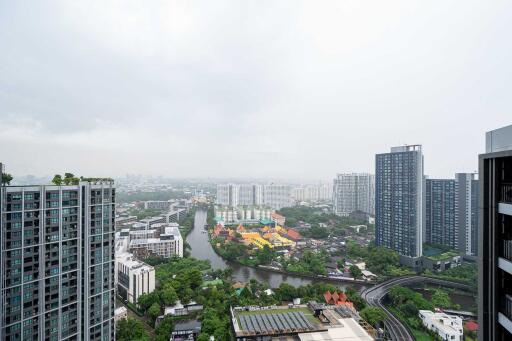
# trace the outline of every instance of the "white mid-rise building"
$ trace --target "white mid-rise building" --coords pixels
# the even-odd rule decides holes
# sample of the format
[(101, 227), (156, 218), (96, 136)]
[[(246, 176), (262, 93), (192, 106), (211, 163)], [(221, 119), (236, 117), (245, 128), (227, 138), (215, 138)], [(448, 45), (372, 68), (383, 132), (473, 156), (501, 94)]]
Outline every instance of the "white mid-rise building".
[(425, 310), (419, 310), (419, 316), (422, 321), (423, 326), (429, 330), (437, 334), (441, 339), (446, 341), (450, 340), (461, 341), (463, 340), (463, 323), (461, 318), (457, 316), (451, 316), (444, 313), (435, 313), (431, 311)]
[(264, 219), (269, 220), (271, 219), (271, 214), (275, 211), (268, 207), (262, 206), (247, 206), (235, 208), (236, 207), (219, 206), (215, 206), (215, 217), (227, 224), (235, 223), (239, 221), (260, 220)]
[(312, 202), (327, 201), (332, 201), (332, 187), (328, 184), (322, 184), (318, 185), (303, 185), (299, 187), (292, 188), (291, 194), (292, 198), (296, 201)]
[[(279, 209), (283, 207), (288, 207), (292, 205), (292, 191), (291, 186), (280, 184), (258, 185), (260, 184), (217, 184), (217, 193), (216, 204), (220, 206), (234, 207), (241, 206), (258, 206), (262, 205), (269, 206), (274, 209)], [(325, 189), (320, 191), (317, 187), (315, 197), (320, 197), (320, 192), (325, 193)]]
[(333, 209), (335, 214), (339, 216), (349, 216), (352, 212), (360, 211), (374, 215), (375, 213), (375, 177), (373, 174), (363, 173), (352, 173), (348, 174), (338, 174), (333, 183)]
[(159, 237), (156, 229), (150, 229), (148, 230), (139, 230), (129, 231), (129, 237), (130, 241), (133, 240), (142, 239), (155, 238)]
[(220, 205), (231, 206), (235, 207), (238, 205), (239, 195), (239, 185), (235, 184), (217, 184), (217, 192), (216, 203)]
[[(174, 224), (170, 224), (166, 227), (164, 227), (164, 233), (160, 233), (158, 238), (143, 238), (130, 240), (130, 250), (135, 253), (140, 254), (152, 254), (164, 258), (179, 257), (183, 257), (183, 240), (178, 227)], [(163, 228), (160, 225), (159, 229)]]
[(117, 287), (117, 293), (123, 298), (129, 302), (135, 304), (141, 295), (151, 293), (155, 288), (155, 271), (153, 267), (138, 260), (134, 259), (132, 254), (126, 253), (124, 254), (116, 255)]
[(144, 203), (144, 207), (145, 209), (162, 210), (167, 210), (171, 208), (172, 202), (170, 201), (145, 201)]
[(165, 222), (168, 223), (178, 222), (185, 217), (187, 213), (186, 209), (174, 209), (167, 213), (162, 216), (165, 218)]
[(151, 229), (151, 227), (155, 224), (164, 223), (166, 220), (167, 219), (163, 216), (155, 216), (157, 217), (152, 217), (139, 220), (141, 221), (139, 222), (146, 225), (145, 229)]

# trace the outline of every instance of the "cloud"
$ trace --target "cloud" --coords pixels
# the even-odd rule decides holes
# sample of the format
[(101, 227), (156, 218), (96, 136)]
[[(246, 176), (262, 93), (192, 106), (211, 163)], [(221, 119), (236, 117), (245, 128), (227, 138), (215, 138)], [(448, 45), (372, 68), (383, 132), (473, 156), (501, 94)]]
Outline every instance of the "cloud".
[(511, 49), (508, 34), (512, 24), (510, 3), (445, 2), (441, 9), (438, 4), (419, 1), (374, 2), (340, 1), (261, 1), (255, 2), (213, 1), (40, 1), (36, 3), (13, 2), (0, 4), (0, 158), (14, 174), (48, 174), (63, 168), (87, 173), (117, 176), (132, 172), (172, 176), (330, 178), (340, 171), (372, 171), (374, 155), (396, 144), (420, 143), (424, 145), (427, 172), (433, 176), (450, 177), (454, 172), (475, 170), (478, 153), (483, 151), (484, 131), (510, 123)]

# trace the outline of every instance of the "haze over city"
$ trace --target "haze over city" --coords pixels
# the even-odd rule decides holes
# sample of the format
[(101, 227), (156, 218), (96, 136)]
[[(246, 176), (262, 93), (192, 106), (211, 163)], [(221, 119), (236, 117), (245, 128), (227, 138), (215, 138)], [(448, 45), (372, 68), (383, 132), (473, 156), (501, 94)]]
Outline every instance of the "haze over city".
[(426, 175), (449, 178), (455, 172), (469, 172), (477, 170), (477, 154), (484, 152), (483, 132), (509, 123), (512, 98), (509, 94), (512, 73), (510, 40), (512, 4), (505, 2), (458, 2), (428, 3), (417, 1), (375, 2), (368, 6), (356, 1), (307, 2), (303, 1), (275, 2), (192, 1), (108, 2), (2, 2), (0, 6), (0, 151), (10, 173), (48, 175), (66, 170), (85, 175), (122, 176), (128, 173), (185, 177), (269, 177), (331, 180), (336, 172), (374, 172), (375, 153), (387, 152), (391, 145), (423, 144)]

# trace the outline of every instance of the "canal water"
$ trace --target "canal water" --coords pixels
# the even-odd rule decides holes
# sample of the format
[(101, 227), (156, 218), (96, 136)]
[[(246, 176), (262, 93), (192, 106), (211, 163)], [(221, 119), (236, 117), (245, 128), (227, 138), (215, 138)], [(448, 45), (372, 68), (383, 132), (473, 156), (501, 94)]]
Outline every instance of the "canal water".
[[(216, 254), (211, 245), (208, 239), (208, 234), (204, 232), (205, 228), (207, 213), (203, 210), (197, 210), (195, 216), (194, 227), (187, 237), (187, 241), (191, 248), (191, 253), (192, 257), (203, 260), (210, 260), (212, 268), (217, 269), (224, 269), (230, 266), (233, 270), (233, 279), (242, 282), (249, 282), (250, 279), (255, 279), (260, 282), (268, 283), (270, 287), (275, 288), (284, 282), (294, 286), (304, 285), (327, 280), (306, 278), (297, 276), (282, 274), (269, 271), (262, 269), (258, 269), (226, 261)], [(355, 290), (360, 290), (365, 287), (361, 284), (357, 284), (334, 282), (328, 281), (343, 289), (352, 286)]]

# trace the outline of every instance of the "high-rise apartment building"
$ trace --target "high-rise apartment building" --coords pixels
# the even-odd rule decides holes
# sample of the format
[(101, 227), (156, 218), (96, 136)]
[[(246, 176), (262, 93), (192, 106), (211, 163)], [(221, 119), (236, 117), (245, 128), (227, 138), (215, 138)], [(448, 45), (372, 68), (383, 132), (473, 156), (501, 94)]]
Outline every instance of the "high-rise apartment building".
[(251, 184), (240, 184), (238, 193), (239, 195), (238, 201), (238, 205), (243, 206), (249, 206), (258, 205), (257, 202), (262, 200), (262, 194), (261, 185)]
[(376, 223), (376, 245), (388, 248), (398, 251), (404, 264), (415, 267), (419, 265), (419, 259), (422, 255), (422, 242), (424, 179), (423, 157), (421, 145), (408, 145), (404, 146), (391, 148), (391, 153), (376, 154), (376, 205), (375, 209)]
[(457, 250), (463, 254), (474, 257), (477, 255), (478, 243), (478, 238), (477, 234), (478, 228), (478, 196), (479, 192), (476, 174), (470, 173), (456, 173), (454, 179), (426, 179), (425, 222), (425, 242), (433, 244), (445, 245)]
[(458, 245), (458, 235), (456, 227), (456, 182), (452, 179), (427, 179), (425, 186), (426, 199), (425, 202), (425, 238), (424, 242), (432, 244), (436, 244), (445, 245), (455, 249)]
[(114, 340), (114, 324), (115, 289), (114, 256), (115, 189), (112, 182), (81, 182), (77, 185), (61, 186), (0, 186), (0, 260), (1, 264), (0, 279), (0, 339), (5, 340)]
[(291, 186), (287, 185), (279, 184), (271, 184), (267, 185), (264, 185), (263, 190), (263, 201), (264, 205), (268, 206), (274, 209), (280, 209), (284, 207), (288, 207), (292, 205)]
[(351, 173), (349, 174), (338, 174), (336, 179), (333, 182), (333, 209), (335, 214), (339, 216), (347, 216), (356, 211), (361, 211), (370, 214), (375, 214), (375, 175), (364, 173)]
[(235, 184), (217, 184), (217, 190), (216, 203), (220, 205), (231, 206), (235, 207), (238, 205), (239, 195), (239, 185)]
[(322, 201), (330, 201), (332, 198), (332, 187), (328, 184), (320, 184), (316, 185), (304, 185), (297, 187), (292, 188), (291, 192), (291, 196), (293, 200), (298, 201), (315, 202)]
[(479, 340), (494, 341), (504, 341), (512, 339), (512, 125), (486, 133), (486, 154), (480, 155), (479, 162), (480, 189), (479, 262), (478, 304), (479, 324)]
[(234, 207), (241, 206), (260, 206), (262, 205), (269, 206), (275, 209), (279, 209), (283, 207), (291, 206), (292, 202), (291, 189), (290, 185), (274, 184), (265, 185), (253, 184), (217, 184), (217, 195), (216, 204), (222, 206)]
[(474, 173), (455, 173), (456, 191), (456, 216), (457, 244), (456, 248), (462, 253), (469, 256), (477, 256), (478, 252), (478, 228), (479, 212), (478, 208), (479, 192), (479, 181)]

